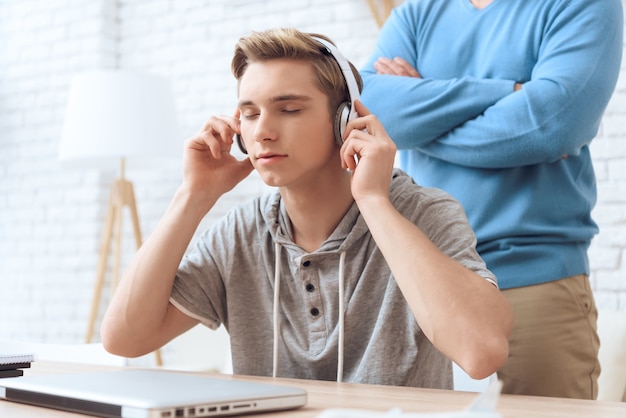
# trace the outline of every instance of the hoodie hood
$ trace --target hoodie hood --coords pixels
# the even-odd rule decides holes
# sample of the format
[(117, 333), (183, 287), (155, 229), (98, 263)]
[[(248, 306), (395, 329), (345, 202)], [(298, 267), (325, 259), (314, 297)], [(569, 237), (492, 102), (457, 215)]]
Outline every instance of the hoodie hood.
[[(332, 233), (315, 252), (317, 253), (347, 251), (365, 235), (369, 233), (369, 228), (361, 216), (357, 205), (354, 201), (347, 213)], [(293, 240), (293, 235), (290, 221), (280, 194), (277, 190), (276, 192), (267, 196), (262, 215), (267, 225), (271, 225), (270, 231), (273, 241), (278, 243), (283, 247), (291, 249), (296, 246)], [(400, 169), (395, 168), (392, 175), (391, 183), (395, 186), (390, 188), (390, 200), (394, 205), (403, 200), (402, 194), (410, 187), (416, 186), (413, 179)]]

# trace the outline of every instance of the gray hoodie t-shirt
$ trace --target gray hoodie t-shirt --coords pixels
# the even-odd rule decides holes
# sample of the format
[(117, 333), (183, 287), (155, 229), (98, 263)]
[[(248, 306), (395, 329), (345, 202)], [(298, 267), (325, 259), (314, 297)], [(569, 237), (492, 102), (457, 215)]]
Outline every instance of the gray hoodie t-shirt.
[[(277, 190), (234, 208), (221, 220), (204, 233), (180, 264), (171, 297), (172, 303), (183, 312), (211, 328), (224, 324), (230, 335), (234, 374), (272, 376), (273, 323), (272, 318), (276, 248), (279, 243), (281, 267), (279, 339), (277, 373), (279, 377), (325, 380), (335, 380), (337, 375), (338, 349), (338, 282), (340, 253), (345, 252), (344, 281), (345, 316), (343, 381), (349, 382), (448, 389), (452, 387), (451, 363), (423, 334), (355, 203), (328, 239), (312, 254), (293, 243), (291, 225)], [(488, 280), (497, 281), (475, 250), (476, 239), (460, 204), (444, 191), (419, 186), (403, 171), (395, 169), (390, 189), (390, 198), (397, 210), (419, 227), (444, 253)], [(415, 274), (420, 275), (420, 266), (415, 264)]]

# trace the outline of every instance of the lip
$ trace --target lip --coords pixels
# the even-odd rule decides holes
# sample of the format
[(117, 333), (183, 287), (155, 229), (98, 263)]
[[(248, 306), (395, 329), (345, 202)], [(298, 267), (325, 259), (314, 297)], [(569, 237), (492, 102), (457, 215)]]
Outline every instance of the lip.
[(256, 158), (259, 163), (271, 163), (279, 161), (287, 157), (287, 155), (285, 154), (269, 153), (264, 153), (257, 155)]

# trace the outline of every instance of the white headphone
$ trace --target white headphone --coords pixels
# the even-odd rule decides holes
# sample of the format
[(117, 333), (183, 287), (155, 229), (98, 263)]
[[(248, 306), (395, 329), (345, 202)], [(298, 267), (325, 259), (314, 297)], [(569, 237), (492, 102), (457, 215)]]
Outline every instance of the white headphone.
[(341, 70), (349, 92), (350, 102), (344, 102), (339, 105), (335, 117), (334, 129), (335, 135), (335, 140), (340, 147), (343, 143), (343, 137), (348, 122), (357, 117), (354, 102), (360, 98), (359, 87), (356, 79), (347, 59), (342, 54), (333, 44), (321, 38), (312, 37), (326, 48), (321, 51), (328, 55), (332, 55), (335, 60), (338, 64)]
[[(334, 123), (334, 137), (336, 142), (340, 147), (343, 143), (343, 137), (348, 122), (357, 117), (354, 102), (360, 98), (358, 83), (355, 77), (351, 67), (348, 61), (337, 48), (330, 42), (318, 37), (313, 36), (311, 37), (322, 45), (321, 53), (332, 56), (339, 66), (341, 70), (347, 87), (350, 98), (350, 102), (342, 102), (336, 111)], [(241, 151), (245, 154), (248, 154), (240, 134), (236, 134), (236, 141)]]

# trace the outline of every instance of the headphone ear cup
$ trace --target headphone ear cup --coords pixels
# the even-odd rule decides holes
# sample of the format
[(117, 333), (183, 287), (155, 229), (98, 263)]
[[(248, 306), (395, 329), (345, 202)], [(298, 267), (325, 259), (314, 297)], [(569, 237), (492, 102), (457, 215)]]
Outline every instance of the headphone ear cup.
[(235, 136), (238, 146), (242, 153), (246, 154), (248, 153), (244, 143), (240, 134), (236, 134)]
[(335, 116), (334, 127), (334, 134), (336, 143), (340, 146), (344, 145), (343, 144), (343, 136), (345, 132), (348, 121), (350, 110), (350, 106), (349, 102), (344, 102), (339, 105)]

